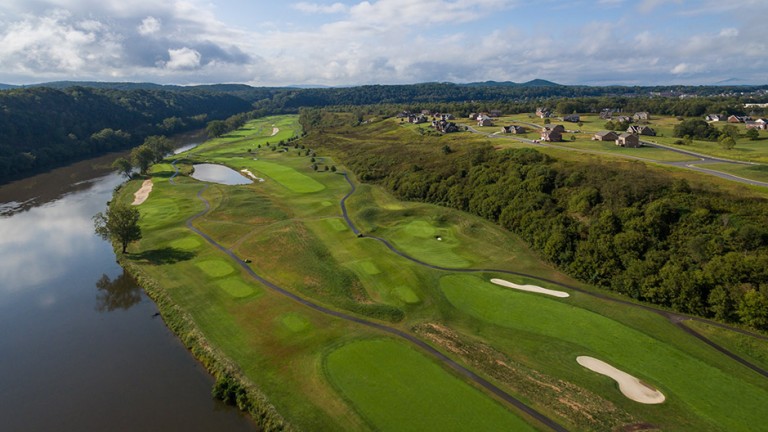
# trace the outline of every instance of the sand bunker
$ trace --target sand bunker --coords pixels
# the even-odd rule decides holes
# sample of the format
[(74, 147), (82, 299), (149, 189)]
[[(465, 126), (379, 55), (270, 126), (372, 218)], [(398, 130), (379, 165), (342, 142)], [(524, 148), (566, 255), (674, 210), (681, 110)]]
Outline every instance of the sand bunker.
[(265, 179), (258, 177), (255, 176), (250, 170), (246, 169), (242, 169), (241, 172), (245, 174), (255, 180), (257, 180), (260, 182), (264, 182), (265, 180)]
[(279, 128), (275, 127), (274, 126), (273, 124), (272, 135), (270, 136), (274, 136), (279, 132)]
[(548, 289), (541, 287), (533, 285), (521, 285), (517, 284), (501, 279), (491, 279), (490, 282), (502, 286), (519, 290), (524, 291), (544, 294), (556, 297), (565, 298), (571, 296), (566, 292)]
[(134, 206), (142, 204), (148, 197), (153, 187), (152, 179), (146, 179), (143, 183), (140, 189), (134, 194), (135, 198), (131, 205), (135, 205)]
[(628, 398), (634, 401), (645, 404), (659, 404), (665, 401), (665, 396), (657, 390), (652, 388), (635, 377), (624, 372), (602, 361), (592, 357), (586, 356), (579, 356), (576, 360), (582, 366), (593, 371), (607, 376), (615, 380), (619, 385), (620, 391)]

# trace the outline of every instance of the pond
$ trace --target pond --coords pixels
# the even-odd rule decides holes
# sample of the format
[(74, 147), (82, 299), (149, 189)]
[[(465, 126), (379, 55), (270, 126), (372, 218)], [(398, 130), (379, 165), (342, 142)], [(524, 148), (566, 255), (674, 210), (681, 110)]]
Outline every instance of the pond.
[(241, 174), (223, 165), (211, 164), (194, 164), (194, 171), (191, 177), (201, 181), (230, 185), (240, 185), (253, 183), (252, 181)]

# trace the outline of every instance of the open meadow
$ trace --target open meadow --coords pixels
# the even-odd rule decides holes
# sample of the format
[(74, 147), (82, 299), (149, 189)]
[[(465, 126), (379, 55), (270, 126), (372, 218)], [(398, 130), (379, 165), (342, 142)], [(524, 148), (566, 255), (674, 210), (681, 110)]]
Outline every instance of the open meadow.
[[(517, 236), (481, 218), (430, 204), (398, 201), (381, 187), (363, 183), (344, 166), (343, 155), (314, 153), (304, 144), (296, 115), (254, 119), (241, 129), (208, 142), (152, 168), (153, 190), (140, 206), (143, 239), (130, 247), (123, 263), (160, 288), (182, 312), (163, 313), (166, 320), (173, 320), (173, 313), (188, 314), (205, 342), (265, 397), (291, 426), (304, 430), (457, 431), (470, 430), (578, 430), (753, 431), (767, 428), (764, 408), (768, 403), (768, 379), (686, 333), (664, 314), (613, 300), (618, 297), (574, 281), (537, 257)], [(613, 379), (582, 367), (575, 358), (590, 355), (634, 376), (666, 397), (662, 404), (642, 404), (624, 397)], [(457, 133), (436, 145), (412, 127), (385, 120), (364, 126), (392, 144), (469, 146), (486, 138)], [(766, 365), (765, 342), (740, 333), (736, 337), (700, 322), (690, 323), (732, 352)], [(224, 165), (254, 180), (245, 186), (199, 182), (185, 174), (202, 161)], [(568, 293), (569, 297), (553, 297), (490, 283), (493, 278)], [(132, 180), (115, 197), (130, 203), (142, 180)], [(496, 388), (553, 423), (546, 423), (491, 389)]]

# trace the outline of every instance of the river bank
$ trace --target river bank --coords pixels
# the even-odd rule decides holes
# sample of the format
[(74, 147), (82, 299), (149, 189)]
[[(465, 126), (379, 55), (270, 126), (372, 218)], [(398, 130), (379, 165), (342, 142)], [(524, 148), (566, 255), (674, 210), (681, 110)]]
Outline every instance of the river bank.
[(111, 171), (110, 164), (120, 153), (88, 160), (0, 186), (0, 328), (0, 365), (0, 417), (5, 431), (51, 430), (73, 431), (94, 430), (132, 431), (139, 430), (168, 430), (205, 431), (214, 430), (253, 431), (254, 425), (235, 410), (211, 398), (213, 379), (189, 353), (156, 315), (158, 310), (139, 285), (116, 264), (111, 245), (94, 235), (91, 217), (103, 208), (122, 179)]

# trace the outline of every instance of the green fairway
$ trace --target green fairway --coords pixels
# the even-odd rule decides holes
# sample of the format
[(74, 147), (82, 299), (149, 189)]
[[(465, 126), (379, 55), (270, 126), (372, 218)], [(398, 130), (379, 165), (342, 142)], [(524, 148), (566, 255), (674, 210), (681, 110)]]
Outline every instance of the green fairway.
[(170, 246), (181, 249), (190, 250), (195, 249), (201, 246), (201, 242), (198, 237), (188, 236), (171, 242)]
[[(574, 431), (633, 430), (637, 423), (674, 431), (754, 430), (764, 416), (760, 408), (768, 402), (768, 384), (752, 371), (681, 331), (658, 314), (611, 302), (536, 279), (541, 278), (593, 291), (539, 259), (518, 237), (487, 220), (456, 210), (420, 202), (400, 201), (379, 185), (363, 183), (332, 154), (307, 155), (311, 140), (302, 137), (296, 116), (277, 116), (251, 120), (245, 127), (176, 157), (181, 174), (169, 183), (170, 164), (153, 166), (154, 190), (140, 208), (143, 239), (133, 245), (125, 259), (140, 268), (140, 275), (160, 287), (200, 330), (202, 345), (221, 351), (224, 364), (234, 364), (287, 420), (301, 430), (527, 430), (533, 428), (506, 405), (404, 340), (385, 339), (380, 331), (309, 308), (259, 283), (239, 266), (246, 265), (265, 280), (319, 306), (414, 335), (543, 414)], [(592, 355), (637, 377), (664, 393), (668, 400), (660, 405), (641, 405), (622, 396), (613, 380), (585, 369), (575, 361), (577, 355)], [(267, 181), (235, 186), (202, 184), (186, 175), (194, 163), (208, 161), (250, 171)], [(356, 133), (369, 128), (390, 139), (414, 139), (421, 149), (432, 144), (415, 131), (387, 120), (350, 129)], [(497, 286), (486, 282), (493, 277), (570, 292), (571, 298), (559, 299)], [(401, 252), (431, 265), (465, 269), (494, 268), (529, 274), (526, 278), (488, 272), (468, 274), (437, 270), (402, 257), (374, 237), (385, 239)], [(765, 361), (764, 347), (730, 337), (717, 339), (758, 363)], [(342, 216), (341, 199), (351, 191), (348, 181), (337, 173), (313, 168), (313, 163), (347, 172), (356, 189), (346, 202), (349, 218), (364, 235), (358, 238)], [(476, 145), (477, 135), (453, 134), (438, 139), (454, 147)], [(185, 226), (188, 218), (200, 214), (191, 224), (238, 257), (234, 260)], [(130, 203), (141, 182), (136, 180), (123, 187), (116, 198)]]
[(422, 354), (399, 342), (387, 339), (374, 339), (349, 343), (331, 352), (326, 358), (325, 368), (330, 380), (372, 426), (375, 430), (424, 432), (431, 431), (516, 431), (535, 430), (524, 421), (478, 391), (452, 376)]
[(279, 164), (261, 160), (244, 162), (244, 166), (251, 168), (272, 179), (293, 192), (300, 193), (308, 193), (317, 192), (322, 190), (326, 187), (314, 179), (298, 172), (292, 168)]
[(239, 278), (234, 278), (217, 281), (217, 284), (225, 291), (232, 296), (237, 298), (241, 298), (248, 297), (252, 295), (256, 292), (254, 287), (244, 282)]
[(234, 272), (235, 269), (228, 263), (223, 260), (210, 260), (206, 261), (201, 261), (196, 264), (198, 268), (199, 268), (209, 276), (214, 278), (226, 276)]
[[(687, 405), (709, 421), (713, 430), (748, 431), (764, 419), (764, 412), (756, 410), (756, 401), (768, 401), (768, 391), (749, 382), (740, 380), (705, 362), (656, 339), (613, 320), (568, 304), (568, 300), (558, 301), (539, 295), (501, 288), (472, 275), (450, 275), (441, 278), (440, 285), (448, 300), (459, 309), (481, 320), (504, 327), (538, 335), (544, 338), (549, 346), (561, 352), (565, 362), (572, 361), (574, 370), (579, 368), (575, 361), (576, 356), (589, 355), (605, 361), (662, 391), (667, 398), (667, 404), (676, 407)], [(602, 395), (611, 399), (623, 397), (616, 390), (615, 395)], [(589, 378), (596, 381), (606, 378), (596, 375)], [(713, 405), (719, 406), (717, 410), (711, 409)]]

